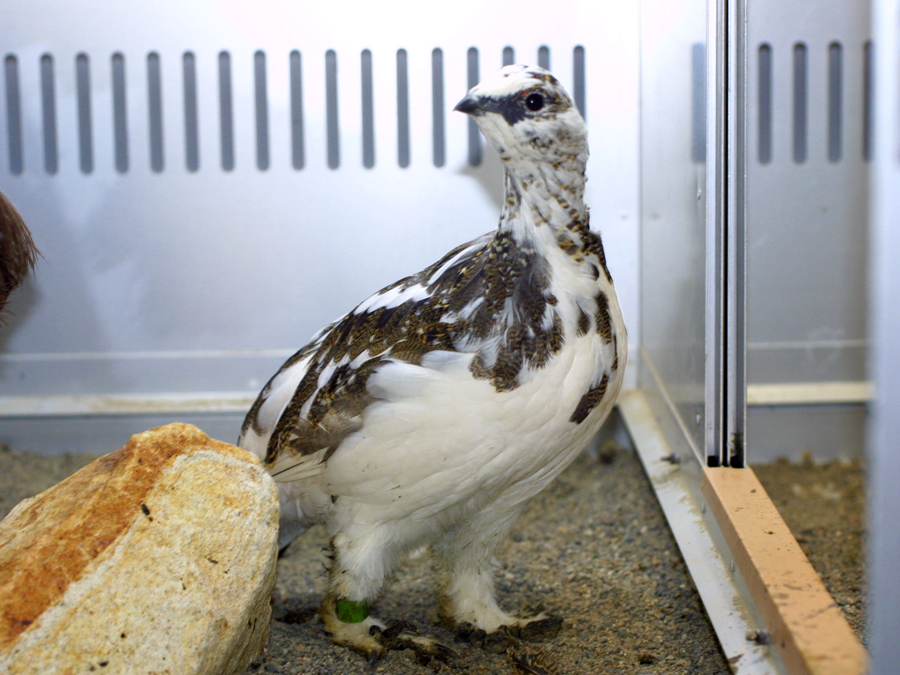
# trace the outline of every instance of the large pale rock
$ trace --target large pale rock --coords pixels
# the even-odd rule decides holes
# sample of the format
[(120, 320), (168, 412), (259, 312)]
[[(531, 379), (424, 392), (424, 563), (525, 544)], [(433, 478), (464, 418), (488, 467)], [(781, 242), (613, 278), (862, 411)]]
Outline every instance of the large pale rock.
[(0, 524), (0, 673), (230, 674), (242, 672), (266, 643), (270, 621), (270, 595), (274, 583), (277, 552), (278, 502), (275, 484), (256, 458), (241, 449), (211, 439), (189, 424), (172, 424), (134, 436), (126, 446), (93, 462), (56, 486), (18, 505)]

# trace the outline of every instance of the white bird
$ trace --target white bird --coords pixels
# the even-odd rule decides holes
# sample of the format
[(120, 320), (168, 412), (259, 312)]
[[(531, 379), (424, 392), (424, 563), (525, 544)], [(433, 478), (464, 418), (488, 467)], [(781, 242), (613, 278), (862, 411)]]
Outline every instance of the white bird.
[(455, 109), (472, 116), (504, 161), (506, 194), (498, 229), (451, 251), (433, 265), (376, 293), (317, 334), (272, 377), (247, 415), (238, 444), (261, 457), (279, 485), (281, 508), (280, 546), (285, 546), (312, 524), (324, 522), (331, 534), (332, 558), (328, 590), (320, 613), (333, 640), (375, 659), (385, 649), (384, 624), (367, 613), (399, 558), (424, 545), (431, 545), (443, 570), (441, 618), (491, 633), (503, 627), (515, 631), (547, 617), (518, 618), (503, 611), (496, 602), (493, 578), (495, 548), (514, 525), (526, 501), (550, 484), (589, 442), (611, 410), (622, 382), (628, 340), (600, 237), (590, 230), (584, 198), (587, 128), (571, 99), (555, 78), (545, 69), (515, 64), (471, 89)]

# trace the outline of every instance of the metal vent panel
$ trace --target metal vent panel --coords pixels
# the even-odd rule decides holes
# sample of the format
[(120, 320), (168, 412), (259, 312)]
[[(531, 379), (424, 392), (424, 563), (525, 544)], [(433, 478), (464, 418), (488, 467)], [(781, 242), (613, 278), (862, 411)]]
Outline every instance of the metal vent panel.
[(854, 3), (835, 2), (748, 3), (748, 21), (748, 375), (752, 383), (775, 382), (858, 380), (865, 379), (868, 160), (872, 143), (871, 108), (871, 46), (868, 8)]
[[(413, 2), (292, 7), (279, 3), (138, 2), (125, 4), (94, 0), (67, 5), (12, 1), (0, 17), (0, 58), (5, 59), (0, 101), (0, 185), (29, 221), (44, 257), (34, 278), (14, 296), (15, 319), (3, 336), (0, 388), (5, 395), (77, 394), (183, 391), (236, 391), (258, 388), (279, 362), (319, 328), (378, 288), (426, 266), (454, 246), (495, 227), (500, 207), (503, 172), (496, 154), (486, 147), (474, 166), (469, 121), (450, 109), (468, 88), (473, 46), (480, 74), (499, 67), (511, 48), (517, 61), (536, 62), (544, 57), (570, 91), (581, 80), (592, 146), (588, 195), (595, 229), (602, 231), (633, 339), (637, 336), (637, 9), (612, 3), (571, 3), (565, 26), (532, 20), (540, 5), (459, 3), (441, 13)], [(435, 49), (440, 50), (443, 162), (435, 163)], [(52, 91), (56, 168), (46, 171), (44, 99)], [(51, 58), (53, 87), (42, 86), (42, 57)], [(329, 83), (325, 54), (332, 50), (335, 76)]]

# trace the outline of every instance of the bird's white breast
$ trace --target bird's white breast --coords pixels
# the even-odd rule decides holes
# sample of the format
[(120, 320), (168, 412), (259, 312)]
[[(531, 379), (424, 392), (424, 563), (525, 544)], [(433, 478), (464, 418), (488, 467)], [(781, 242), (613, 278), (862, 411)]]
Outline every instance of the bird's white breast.
[(608, 344), (604, 344), (594, 332), (576, 338), (571, 331), (563, 349), (543, 367), (536, 370), (512, 391), (499, 392), (486, 380), (473, 378), (468, 367), (472, 354), (455, 354), (442, 361), (440, 369), (397, 362), (384, 365), (370, 380), (369, 386), (387, 399), (373, 403), (365, 412), (363, 429), (347, 438), (329, 460), (323, 476), (327, 492), (358, 502), (355, 519), (364, 521), (367, 505), (371, 505), (371, 517), (380, 521), (410, 517), (422, 521), (439, 515), (445, 521), (464, 516), (469, 505), (489, 502), (491, 497), (505, 492), (504, 498), (523, 501), (546, 487), (590, 440), (612, 405), (621, 382), (620, 372), (613, 375), (605, 398), (580, 425), (572, 422), (571, 415), (605, 363), (610, 363)]

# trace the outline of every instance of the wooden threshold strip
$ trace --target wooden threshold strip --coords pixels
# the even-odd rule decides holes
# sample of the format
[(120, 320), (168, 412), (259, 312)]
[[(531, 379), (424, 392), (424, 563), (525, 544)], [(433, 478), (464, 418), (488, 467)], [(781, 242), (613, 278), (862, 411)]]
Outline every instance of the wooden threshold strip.
[(862, 675), (868, 669), (868, 655), (793, 536), (752, 469), (712, 468), (703, 468), (702, 490), (725, 538), (729, 548), (767, 628), (771, 641), (778, 649), (790, 675)]

